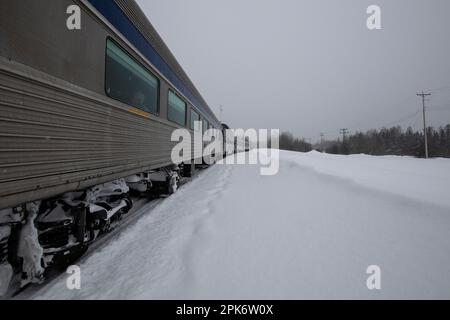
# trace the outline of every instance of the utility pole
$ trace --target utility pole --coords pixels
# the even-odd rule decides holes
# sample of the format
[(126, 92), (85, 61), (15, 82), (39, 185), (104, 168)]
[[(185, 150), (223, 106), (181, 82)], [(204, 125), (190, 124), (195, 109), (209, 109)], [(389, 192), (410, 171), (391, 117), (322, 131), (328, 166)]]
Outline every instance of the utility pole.
[(324, 133), (320, 133), (320, 138), (321, 136), (320, 140), (320, 144), (321, 148), (323, 147), (323, 143)]
[(428, 159), (428, 147), (427, 136), (426, 117), (425, 98), (427, 96), (431, 96), (431, 93), (424, 93), (422, 90), (422, 93), (417, 94), (417, 96), (422, 97), (423, 113), (423, 127), (424, 133), (425, 151), (425, 158)]
[(450, 125), (447, 125), (446, 128), (446, 135), (447, 149), (447, 153), (450, 154)]
[(224, 106), (220, 105), (220, 117), (219, 121), (222, 122), (223, 122), (222, 115), (223, 111), (223, 107)]
[(346, 128), (342, 128), (344, 129), (340, 129), (340, 132), (343, 136), (343, 143), (345, 143), (346, 137), (346, 136), (349, 132), (350, 131)]

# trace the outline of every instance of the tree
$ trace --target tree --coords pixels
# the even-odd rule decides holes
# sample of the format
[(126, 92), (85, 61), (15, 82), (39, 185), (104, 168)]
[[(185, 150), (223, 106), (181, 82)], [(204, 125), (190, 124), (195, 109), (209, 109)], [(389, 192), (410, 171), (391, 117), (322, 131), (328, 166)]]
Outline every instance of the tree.
[(312, 145), (308, 143), (302, 139), (294, 138), (294, 136), (289, 132), (282, 132), (280, 136), (280, 138), (279, 149), (284, 150), (303, 152), (308, 152), (312, 150)]
[[(369, 130), (364, 133), (360, 131), (348, 136), (344, 142), (337, 140), (329, 142), (325, 152), (335, 154), (349, 154), (362, 153), (372, 155), (406, 155), (418, 157), (424, 157), (424, 138), (422, 132), (414, 132), (410, 126), (404, 132), (400, 126), (388, 128), (383, 128), (379, 130)], [(429, 151), (430, 157), (450, 157), (450, 124), (435, 130), (431, 127), (427, 128)]]

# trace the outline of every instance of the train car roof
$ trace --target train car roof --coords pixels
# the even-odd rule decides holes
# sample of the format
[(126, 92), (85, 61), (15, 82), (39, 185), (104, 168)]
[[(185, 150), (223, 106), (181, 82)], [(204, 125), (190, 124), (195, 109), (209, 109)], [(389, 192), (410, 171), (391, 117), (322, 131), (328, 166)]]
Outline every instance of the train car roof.
[(220, 122), (210, 108), (195, 86), (169, 49), (153, 26), (135, 1), (136, 0), (87, 0), (113, 26), (161, 72), (175, 87), (179, 91), (203, 114), (210, 123), (214, 123), (219, 126)]

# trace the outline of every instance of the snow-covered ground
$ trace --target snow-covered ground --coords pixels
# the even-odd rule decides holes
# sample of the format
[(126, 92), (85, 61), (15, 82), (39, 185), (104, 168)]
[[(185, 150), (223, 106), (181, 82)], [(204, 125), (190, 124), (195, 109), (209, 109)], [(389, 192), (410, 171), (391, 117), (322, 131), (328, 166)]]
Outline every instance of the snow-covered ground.
[[(338, 156), (322, 154), (315, 152), (305, 153), (280, 152), (280, 172), (273, 176), (261, 176), (258, 165), (215, 165), (159, 205), (107, 245), (81, 262), (81, 290), (69, 291), (66, 286), (65, 273), (32, 295), (38, 299), (269, 299), (350, 298), (368, 299), (391, 298), (450, 298), (450, 160), (440, 159), (424, 160), (405, 157)], [(368, 265), (378, 265), (381, 269), (381, 290), (368, 290), (366, 286)]]

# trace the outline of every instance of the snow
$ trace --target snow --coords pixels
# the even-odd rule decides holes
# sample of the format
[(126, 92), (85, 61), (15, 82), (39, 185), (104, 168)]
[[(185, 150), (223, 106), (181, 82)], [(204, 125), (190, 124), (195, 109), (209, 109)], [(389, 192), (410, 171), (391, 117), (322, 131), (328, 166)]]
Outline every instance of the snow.
[(23, 273), (27, 276), (22, 279), (22, 286), (31, 282), (36, 283), (40, 283), (43, 276), (44, 269), (41, 265), (41, 261), (43, 256), (43, 250), (39, 243), (38, 236), (38, 231), (35, 225), (35, 219), (37, 215), (39, 204), (35, 202), (29, 203), (27, 209), (30, 213), (25, 224), (22, 228), (20, 232), (19, 246), (18, 247), (17, 256), (23, 260)]
[(368, 188), (383, 192), (393, 193), (392, 194), (446, 207), (450, 207), (450, 198), (448, 195), (448, 187), (450, 184), (450, 163), (449, 159), (440, 158), (431, 160), (408, 157), (390, 156), (368, 156), (363, 154), (346, 156), (338, 155), (325, 155), (314, 151), (306, 154), (285, 154), (284, 160), (293, 161), (299, 164), (313, 169), (321, 173), (346, 179)]
[[(405, 157), (337, 156), (314, 152), (306, 153), (280, 152), (280, 172), (273, 176), (261, 176), (258, 165), (215, 165), (146, 214), (107, 245), (81, 261), (81, 290), (68, 290), (65, 284), (69, 275), (64, 274), (33, 294), (34, 299), (329, 299), (450, 298), (450, 197), (446, 196), (450, 180), (450, 160), (442, 159), (423, 160)], [(373, 264), (381, 268), (381, 290), (368, 290), (366, 269)]]

